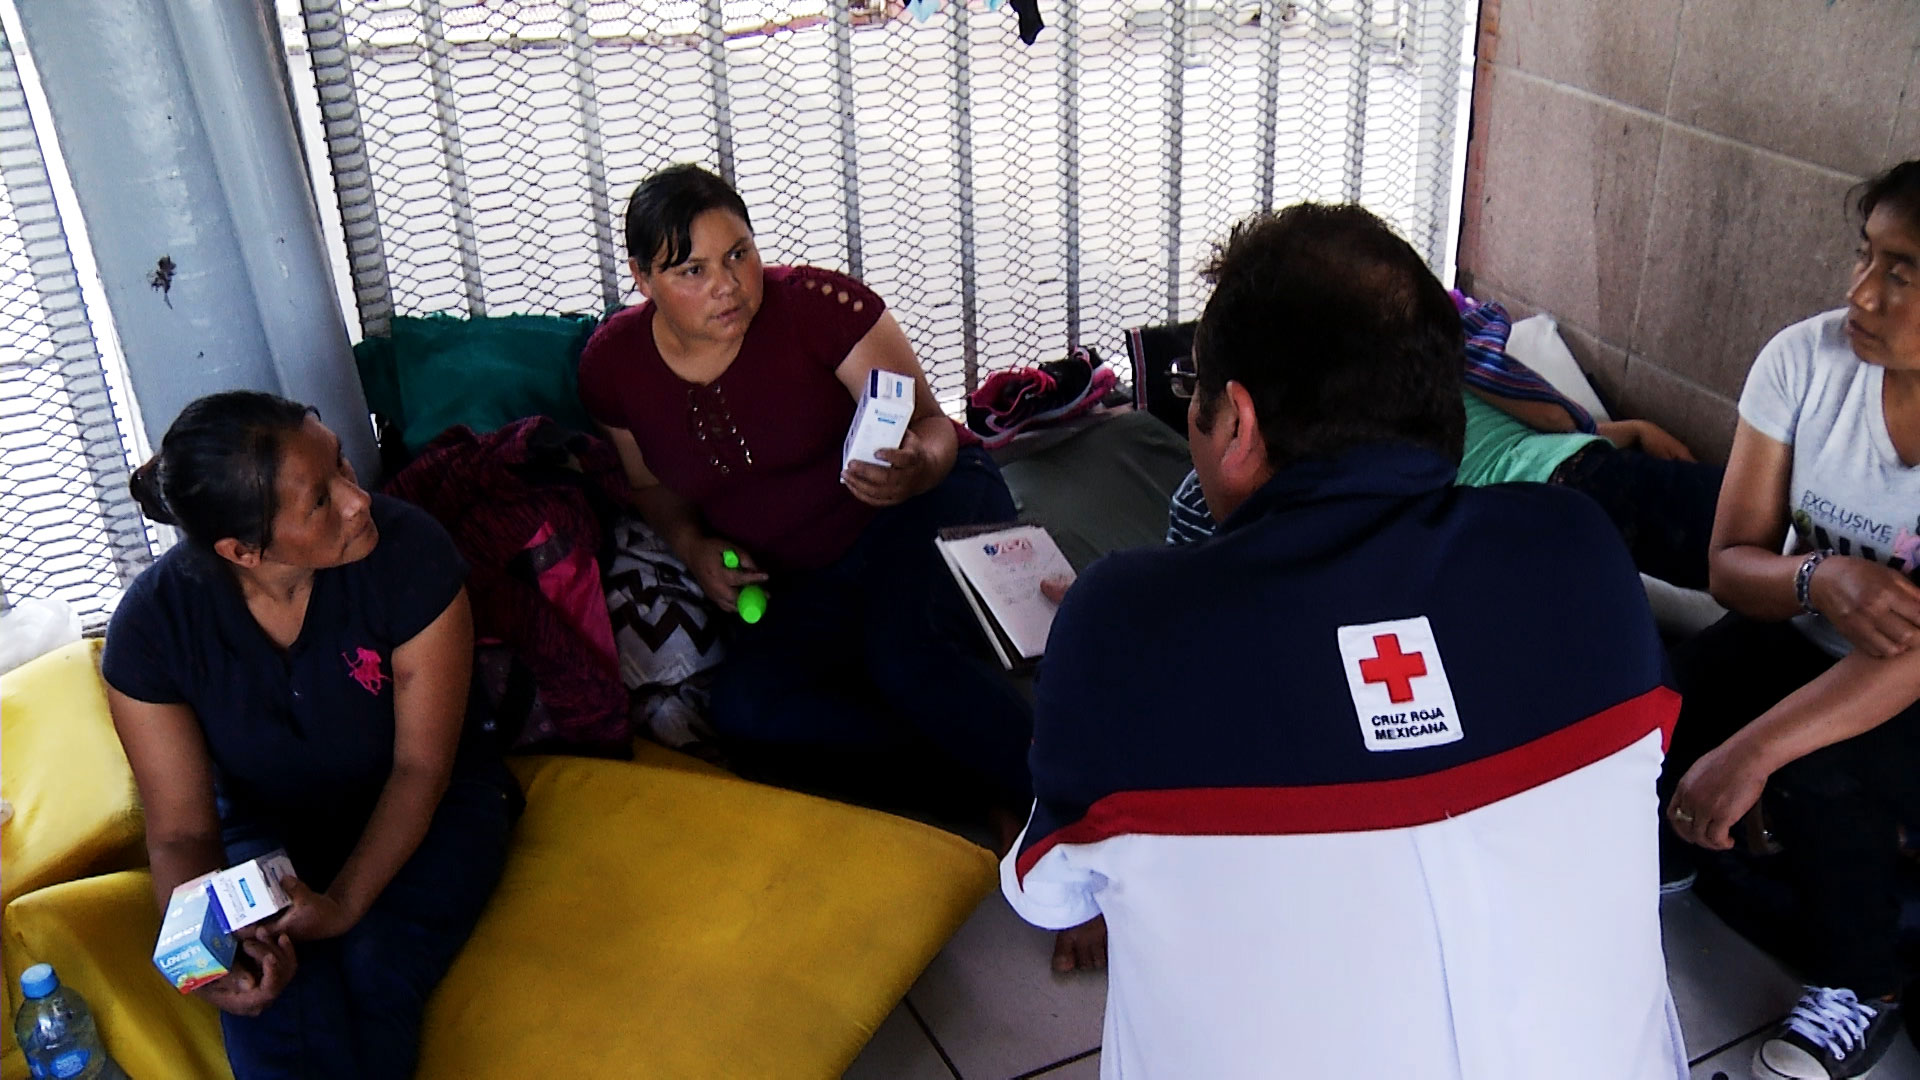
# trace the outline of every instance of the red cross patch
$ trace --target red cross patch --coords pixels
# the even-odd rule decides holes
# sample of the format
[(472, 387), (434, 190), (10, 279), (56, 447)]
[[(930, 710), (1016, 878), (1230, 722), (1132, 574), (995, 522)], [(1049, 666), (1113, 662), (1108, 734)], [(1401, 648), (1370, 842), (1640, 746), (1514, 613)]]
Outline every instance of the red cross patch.
[(1430, 623), (1424, 615), (1412, 618), (1337, 628), (1337, 638), (1362, 737), (1368, 751), (1405, 750), (1454, 742), (1463, 737), (1460, 720)]

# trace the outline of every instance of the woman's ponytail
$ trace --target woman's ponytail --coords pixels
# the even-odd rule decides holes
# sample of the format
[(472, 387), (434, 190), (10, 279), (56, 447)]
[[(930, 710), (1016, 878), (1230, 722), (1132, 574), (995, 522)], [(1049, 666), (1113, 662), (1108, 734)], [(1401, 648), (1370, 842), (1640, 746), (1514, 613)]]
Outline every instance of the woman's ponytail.
[(132, 473), (128, 483), (129, 491), (146, 518), (159, 524), (171, 526), (178, 523), (168, 508), (157, 477), (162, 455), (157, 454)]

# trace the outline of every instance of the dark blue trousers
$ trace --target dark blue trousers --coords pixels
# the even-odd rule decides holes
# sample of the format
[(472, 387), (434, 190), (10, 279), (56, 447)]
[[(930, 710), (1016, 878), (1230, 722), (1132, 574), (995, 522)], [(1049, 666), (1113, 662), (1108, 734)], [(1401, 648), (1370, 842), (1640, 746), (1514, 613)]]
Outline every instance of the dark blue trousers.
[[(1815, 985), (1850, 988), (1862, 999), (1895, 992), (1910, 974), (1898, 955), (1902, 891), (1908, 865), (1900, 850), (1900, 828), (1920, 829), (1920, 703), (1916, 703), (1877, 727), (1792, 761), (1769, 777), (1763, 799), (1768, 824), (1784, 848), (1780, 868), (1791, 887), (1794, 905), (1778, 925), (1759, 925)], [(1675, 650), (1674, 663), (1683, 705), (1661, 779), (1663, 800), (1695, 761), (1802, 686), (1825, 673), (1836, 661), (1785, 622), (1760, 622), (1733, 613)]]
[[(295, 943), (297, 972), (280, 997), (256, 1018), (221, 1014), (225, 1046), (236, 1080), (408, 1079), (414, 1074), (426, 1001), (468, 938), (501, 875), (511, 826), (521, 808), (520, 794), (503, 767), (457, 772), (421, 844), (354, 929), (334, 940)], [(242, 826), (227, 829), (227, 857), (233, 864), (283, 845), (272, 828)], [(314, 877), (301, 879), (314, 888), (324, 888), (335, 868), (316, 866)], [(300, 847), (288, 846), (296, 874), (304, 874)]]
[(963, 448), (951, 473), (937, 488), (880, 513), (841, 559), (818, 571), (780, 575), (768, 582), (769, 607), (761, 623), (741, 627), (716, 675), (712, 719), (719, 733), (738, 743), (870, 750), (922, 740), (1008, 806), (1026, 806), (1031, 797), (1026, 758), (1032, 735), (1032, 709), (985, 644), (984, 634), (933, 544), (940, 528), (1012, 521), (1016, 508), (997, 467), (983, 450)]
[(1601, 441), (1582, 450), (1557, 468), (1550, 481), (1580, 491), (1597, 501), (1619, 530), (1639, 571), (1679, 587), (1704, 590), (1708, 584), (1708, 547), (1724, 469), (1703, 463), (1664, 460), (1636, 450), (1621, 450)]

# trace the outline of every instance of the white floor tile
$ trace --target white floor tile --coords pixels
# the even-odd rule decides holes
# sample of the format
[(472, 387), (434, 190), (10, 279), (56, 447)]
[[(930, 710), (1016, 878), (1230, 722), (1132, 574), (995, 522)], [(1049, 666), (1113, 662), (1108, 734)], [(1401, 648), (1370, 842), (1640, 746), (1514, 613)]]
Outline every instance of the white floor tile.
[(1758, 1044), (1764, 1036), (1756, 1036), (1737, 1044), (1714, 1056), (1693, 1066), (1690, 1073), (1691, 1080), (1749, 1080), (1751, 1059)]
[[(1756, 1049), (1767, 1035), (1762, 1032), (1693, 1067), (1690, 1080), (1749, 1080), (1751, 1073), (1750, 1065)], [(1920, 1054), (1916, 1052), (1910, 1040), (1903, 1033), (1894, 1046), (1869, 1074), (1868, 1080), (1920, 1080)]]
[(1920, 1080), (1920, 1051), (1916, 1051), (1911, 1039), (1906, 1037), (1903, 1032), (1903, 1037), (1871, 1073), (1871, 1080)]
[(953, 1076), (924, 1032), (902, 1004), (884, 1021), (872, 1040), (844, 1075), (844, 1080), (953, 1080)]
[(1022, 922), (997, 892), (990, 894), (907, 995), (965, 1080), (1002, 1080), (1048, 1066), (1100, 1045), (1107, 982), (1103, 972), (1058, 976), (1049, 969), (1053, 935)]
[[(1022, 922), (996, 894), (988, 897), (908, 994), (965, 1080), (1002, 1080), (1038, 1069), (1099, 1045), (1105, 999), (1105, 975), (1055, 976), (1049, 969), (1052, 935)], [(1670, 980), (1691, 1055), (1703, 1054), (1771, 1023), (1789, 1008), (1800, 990), (1795, 976), (1735, 933), (1690, 894), (1665, 899), (1662, 914)], [(942, 1080), (950, 1075), (911, 1018), (897, 1011), (848, 1077)], [(1747, 1039), (1695, 1067), (1695, 1080), (1712, 1080), (1717, 1071), (1729, 1080), (1745, 1080), (1755, 1041)], [(1920, 1080), (1920, 1058), (1904, 1040), (1874, 1074), (1875, 1080)], [(1091, 1080), (1099, 1075), (1097, 1054), (1039, 1075), (1052, 1080)], [(869, 1058), (886, 1065), (868, 1070)]]
[(1689, 892), (1664, 898), (1662, 916), (1669, 979), (1691, 1059), (1777, 1020), (1793, 1005), (1800, 993), (1799, 981), (1772, 958), (1739, 936)]
[(1031, 1080), (1098, 1080), (1100, 1073), (1100, 1055), (1096, 1053), (1092, 1055), (1037, 1075)]

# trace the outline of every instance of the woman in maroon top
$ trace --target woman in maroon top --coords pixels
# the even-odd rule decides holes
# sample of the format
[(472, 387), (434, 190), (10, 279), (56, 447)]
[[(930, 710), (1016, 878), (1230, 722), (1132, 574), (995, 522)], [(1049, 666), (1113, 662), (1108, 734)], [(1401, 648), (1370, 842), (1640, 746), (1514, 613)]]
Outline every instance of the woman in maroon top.
[[(1025, 755), (1031, 736), (1031, 709), (994, 661), (931, 541), (940, 527), (1011, 520), (1016, 509), (995, 465), (979, 448), (959, 449), (956, 426), (940, 411), (905, 334), (877, 295), (847, 275), (810, 267), (762, 267), (743, 200), (721, 178), (684, 164), (656, 173), (635, 190), (626, 220), (631, 272), (646, 303), (611, 316), (587, 345), (578, 372), (583, 402), (619, 451), (641, 516), (660, 533), (719, 607), (732, 612), (742, 586), (765, 580), (770, 598), (763, 621), (740, 628), (715, 684), (713, 721), (738, 750), (824, 748), (821, 760), (857, 761), (860, 751), (930, 744), (940, 756), (989, 788), (999, 809), (1023, 813), (1030, 797)], [(841, 470), (842, 443), (874, 368), (910, 376), (916, 387), (916, 411), (900, 449), (880, 452), (887, 466), (856, 462)], [(723, 565), (728, 549), (739, 554), (740, 568)]]

